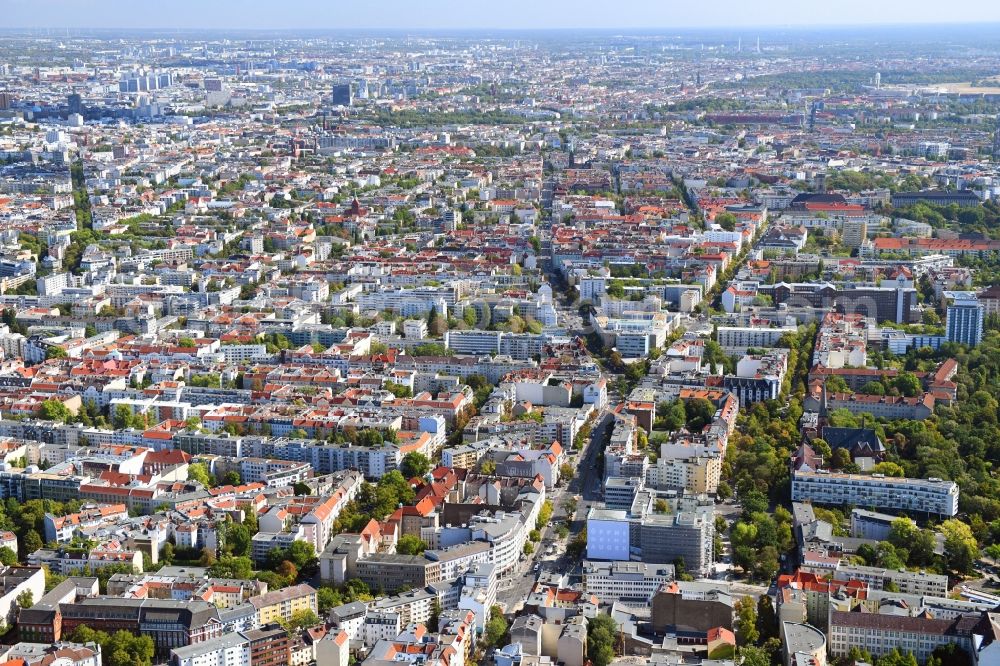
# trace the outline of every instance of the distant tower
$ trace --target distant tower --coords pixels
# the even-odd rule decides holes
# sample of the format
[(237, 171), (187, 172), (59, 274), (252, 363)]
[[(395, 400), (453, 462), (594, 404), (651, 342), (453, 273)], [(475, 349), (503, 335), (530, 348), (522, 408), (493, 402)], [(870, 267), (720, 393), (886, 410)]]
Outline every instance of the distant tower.
[(993, 158), (995, 162), (1000, 162), (1000, 114), (997, 117), (997, 122), (994, 134), (993, 149)]
[(880, 90), (881, 86), (881, 76), (880, 72), (876, 72), (874, 78), (874, 82), (875, 88), (876, 90)]
[(738, 40), (738, 45), (737, 52), (740, 53), (742, 52), (742, 40), (740, 37)]
[(760, 54), (761, 52), (760, 38), (761, 37), (757, 36), (756, 41), (756, 50), (757, 54)]

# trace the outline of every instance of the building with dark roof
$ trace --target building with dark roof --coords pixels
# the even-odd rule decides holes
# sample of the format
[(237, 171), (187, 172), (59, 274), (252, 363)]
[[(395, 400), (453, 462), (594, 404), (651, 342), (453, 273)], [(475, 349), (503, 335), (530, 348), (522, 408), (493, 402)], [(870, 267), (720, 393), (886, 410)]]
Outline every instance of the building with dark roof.
[(799, 194), (792, 199), (789, 208), (795, 210), (806, 210), (808, 205), (847, 205), (848, 203), (843, 195), (836, 193), (804, 193)]
[(831, 611), (828, 632), (828, 650), (832, 657), (845, 657), (853, 646), (869, 652), (875, 657), (881, 657), (898, 647), (902, 653), (911, 652), (919, 663), (924, 663), (937, 647), (953, 642), (969, 654), (973, 653), (973, 633), (980, 621), (980, 614), (960, 615), (953, 619), (936, 619), (925, 611), (913, 616), (904, 608), (888, 608), (877, 612), (865, 611), (861, 605), (850, 611)]
[(842, 448), (847, 450), (851, 455), (852, 459), (863, 458), (869, 458), (879, 461), (884, 459), (886, 452), (884, 444), (874, 429), (868, 428), (852, 428), (824, 426), (822, 430), (821, 438), (828, 443), (832, 451)]
[(897, 208), (911, 205), (922, 202), (938, 205), (945, 205), (956, 204), (960, 206), (974, 207), (979, 205), (983, 202), (974, 192), (967, 190), (948, 191), (944, 190), (925, 190), (914, 192), (899, 192), (892, 195), (892, 205)]

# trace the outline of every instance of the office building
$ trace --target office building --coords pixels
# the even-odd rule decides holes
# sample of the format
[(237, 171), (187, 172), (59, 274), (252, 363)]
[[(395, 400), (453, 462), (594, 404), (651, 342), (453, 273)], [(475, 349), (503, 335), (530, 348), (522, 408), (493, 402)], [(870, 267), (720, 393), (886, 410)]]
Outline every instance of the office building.
[(671, 563), (679, 558), (683, 559), (687, 571), (705, 575), (713, 563), (714, 522), (703, 514), (697, 513), (678, 512), (672, 515), (655, 514), (645, 516), (640, 526), (640, 545), (642, 556), (642, 561), (652, 563)]
[(353, 92), (352, 85), (349, 83), (334, 85), (331, 90), (331, 105), (338, 106), (350, 107), (353, 103)]
[(592, 508), (587, 518), (587, 558), (593, 560), (621, 560), (628, 561), (630, 557), (630, 525), (626, 511)]
[(675, 577), (674, 566), (667, 564), (653, 564), (641, 562), (619, 561), (608, 562), (586, 561), (583, 567), (583, 580), (584, 590), (587, 594), (597, 596), (601, 604), (610, 604), (618, 602), (629, 602), (647, 604), (664, 584), (672, 581)]

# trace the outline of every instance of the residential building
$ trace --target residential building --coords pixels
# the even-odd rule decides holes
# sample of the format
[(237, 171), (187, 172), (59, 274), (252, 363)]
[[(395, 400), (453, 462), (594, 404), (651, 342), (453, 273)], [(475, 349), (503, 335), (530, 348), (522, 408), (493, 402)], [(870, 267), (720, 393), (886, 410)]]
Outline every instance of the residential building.
[(925, 479), (892, 478), (879, 475), (870, 476), (817, 471), (795, 470), (792, 479), (792, 502), (809, 501), (818, 504), (827, 504), (837, 506), (848, 505), (915, 512), (950, 517), (957, 514), (959, 489), (956, 483), (935, 478)]

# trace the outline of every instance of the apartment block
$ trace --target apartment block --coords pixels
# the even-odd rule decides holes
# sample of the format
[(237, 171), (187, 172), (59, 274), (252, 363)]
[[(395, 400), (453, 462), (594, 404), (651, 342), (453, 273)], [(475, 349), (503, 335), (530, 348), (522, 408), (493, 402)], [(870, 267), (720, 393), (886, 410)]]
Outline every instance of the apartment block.
[(832, 473), (821, 471), (795, 470), (792, 480), (792, 501), (810, 501), (817, 504), (846, 505), (917, 512), (949, 517), (956, 515), (958, 511), (959, 487), (953, 482), (935, 478), (925, 479), (912, 479)]

